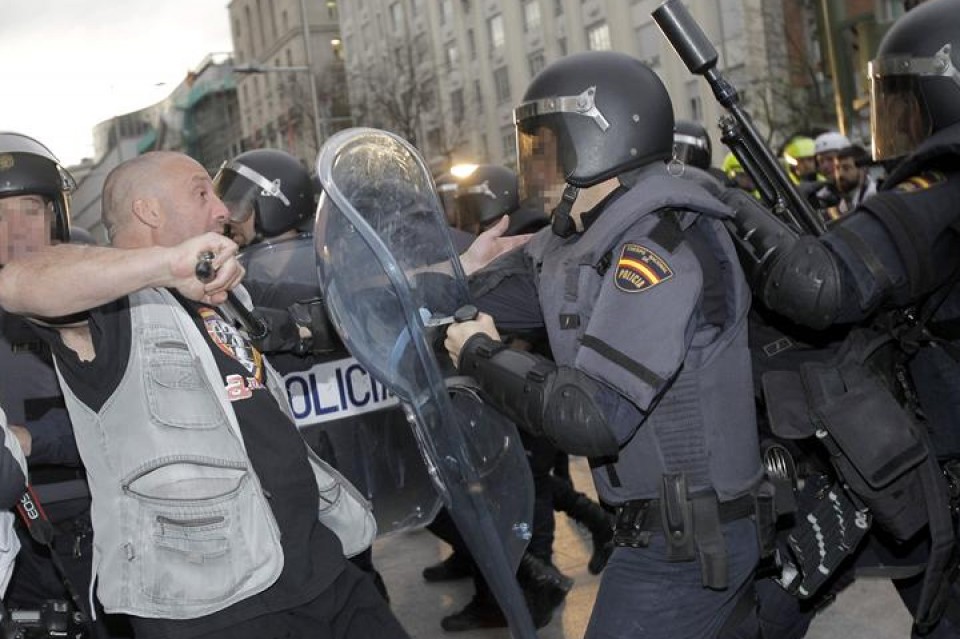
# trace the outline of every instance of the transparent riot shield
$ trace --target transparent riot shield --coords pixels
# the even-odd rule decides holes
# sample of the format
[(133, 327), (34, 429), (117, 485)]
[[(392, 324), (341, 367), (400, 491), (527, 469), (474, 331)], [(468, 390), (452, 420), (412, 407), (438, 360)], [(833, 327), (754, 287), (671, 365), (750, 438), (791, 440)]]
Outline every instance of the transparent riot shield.
[(514, 637), (535, 637), (535, 631), (514, 574), (530, 536), (533, 500), (532, 477), (514, 425), (483, 403), (457, 375), (442, 346), (445, 325), (451, 323), (454, 313), (469, 302), (468, 290), (431, 177), (422, 159), (410, 145), (393, 134), (373, 129), (350, 129), (334, 135), (320, 151), (317, 168), (323, 191), (317, 216), (315, 238), (321, 280), (332, 319), (348, 348), (370, 373), (400, 398), (407, 412), (425, 460), (447, 507), (503, 610)]
[[(303, 356), (290, 353), (268, 353), (271, 363), (282, 376), (295, 422), (311, 448), (340, 471), (372, 502), (380, 536), (425, 526), (432, 521), (441, 505), (440, 497), (428, 472), (404, 411), (397, 397), (373, 377), (344, 347), (327, 352)], [(242, 250), (239, 259), (246, 269), (244, 283), (256, 306), (284, 310), (295, 304), (315, 303), (322, 298), (312, 232), (289, 239), (259, 243)]]

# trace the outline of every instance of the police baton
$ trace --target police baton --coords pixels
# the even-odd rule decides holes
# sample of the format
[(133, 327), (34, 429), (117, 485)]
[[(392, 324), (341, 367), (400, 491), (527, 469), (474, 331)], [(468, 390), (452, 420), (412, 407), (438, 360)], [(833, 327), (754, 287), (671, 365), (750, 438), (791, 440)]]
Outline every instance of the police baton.
[[(237, 319), (251, 341), (260, 342), (267, 336), (269, 331), (266, 324), (243, 305), (232, 291), (227, 291), (227, 301), (223, 304), (227, 311)], [(213, 267), (212, 263), (215, 257), (212, 252), (207, 251), (200, 254), (195, 269), (195, 274), (198, 280), (205, 283), (211, 281), (216, 275), (216, 271)]]

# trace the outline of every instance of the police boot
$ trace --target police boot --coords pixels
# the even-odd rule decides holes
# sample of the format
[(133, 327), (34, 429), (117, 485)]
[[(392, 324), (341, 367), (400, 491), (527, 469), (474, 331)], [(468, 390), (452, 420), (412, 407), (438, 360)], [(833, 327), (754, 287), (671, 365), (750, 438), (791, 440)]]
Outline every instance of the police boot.
[(459, 632), (485, 628), (498, 628), (507, 627), (507, 622), (501, 610), (492, 597), (486, 597), (478, 593), (471, 600), (463, 609), (442, 619), (441, 626), (446, 632)]
[(588, 563), (588, 569), (591, 574), (597, 575), (603, 570), (613, 550), (613, 530), (615, 521), (614, 517), (601, 506), (584, 495), (580, 494), (566, 512), (573, 519), (587, 528), (591, 533), (593, 545), (593, 552)]
[(527, 552), (522, 557), (517, 573), (518, 582), (524, 591), (526, 601), (536, 628), (541, 628), (547, 625), (551, 619), (553, 611), (561, 604), (573, 586), (573, 580), (562, 573), (551, 563)]
[(444, 560), (438, 563), (427, 567), (423, 569), (422, 574), (424, 579), (429, 582), (440, 582), (457, 580), (471, 576), (473, 574), (471, 561), (461, 553), (454, 551), (451, 555)]

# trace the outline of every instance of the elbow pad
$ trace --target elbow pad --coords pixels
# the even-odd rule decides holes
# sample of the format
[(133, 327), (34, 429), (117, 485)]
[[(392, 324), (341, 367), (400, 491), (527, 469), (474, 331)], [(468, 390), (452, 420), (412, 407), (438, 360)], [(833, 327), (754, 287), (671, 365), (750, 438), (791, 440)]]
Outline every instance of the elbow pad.
[(521, 428), (534, 435), (546, 437), (565, 452), (588, 456), (606, 456), (616, 454), (618, 445), (596, 400), (599, 388), (595, 382), (575, 369), (559, 368), (552, 361), (529, 352), (514, 350), (484, 334), (478, 334), (471, 337), (464, 345), (460, 358), (460, 372), (476, 379), (486, 400)]
[(825, 329), (834, 323), (840, 312), (842, 303), (841, 295), (842, 285), (838, 264), (830, 249), (817, 239), (805, 236), (797, 239), (795, 244), (774, 262), (769, 271), (760, 283), (759, 297), (766, 307), (796, 322), (814, 329)]

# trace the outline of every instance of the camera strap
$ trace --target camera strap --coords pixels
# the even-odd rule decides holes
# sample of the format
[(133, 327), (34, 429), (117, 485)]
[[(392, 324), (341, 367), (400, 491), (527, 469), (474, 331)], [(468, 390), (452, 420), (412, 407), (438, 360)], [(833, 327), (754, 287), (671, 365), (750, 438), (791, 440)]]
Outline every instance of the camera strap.
[(17, 510), (31, 537), (37, 543), (46, 547), (63, 586), (83, 624), (88, 624), (89, 620), (88, 616), (85, 612), (80, 599), (72, 583), (68, 577), (60, 557), (53, 547), (55, 530), (32, 486), (27, 483), (27, 488), (17, 505)]

